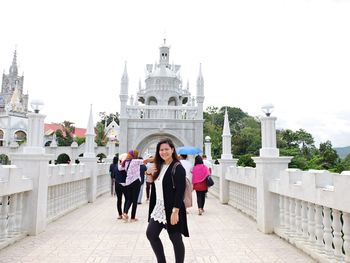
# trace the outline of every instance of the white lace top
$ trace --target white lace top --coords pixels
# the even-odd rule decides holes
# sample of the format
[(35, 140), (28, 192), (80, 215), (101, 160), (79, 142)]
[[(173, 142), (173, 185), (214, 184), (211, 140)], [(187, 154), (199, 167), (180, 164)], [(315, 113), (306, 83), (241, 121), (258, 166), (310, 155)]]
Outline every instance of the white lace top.
[(163, 191), (162, 182), (165, 174), (169, 166), (164, 164), (161, 169), (160, 173), (158, 177), (154, 182), (156, 189), (156, 204), (152, 212), (150, 217), (155, 221), (157, 221), (161, 223), (166, 224), (166, 218), (164, 202), (163, 197)]

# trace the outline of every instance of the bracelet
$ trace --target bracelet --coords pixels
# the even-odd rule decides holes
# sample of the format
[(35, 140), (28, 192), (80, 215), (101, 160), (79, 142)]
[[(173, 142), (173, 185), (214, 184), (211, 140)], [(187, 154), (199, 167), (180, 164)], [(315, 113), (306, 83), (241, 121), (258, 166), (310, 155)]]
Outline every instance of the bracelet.
[(179, 208), (173, 208), (172, 211), (172, 213), (178, 213), (179, 212)]

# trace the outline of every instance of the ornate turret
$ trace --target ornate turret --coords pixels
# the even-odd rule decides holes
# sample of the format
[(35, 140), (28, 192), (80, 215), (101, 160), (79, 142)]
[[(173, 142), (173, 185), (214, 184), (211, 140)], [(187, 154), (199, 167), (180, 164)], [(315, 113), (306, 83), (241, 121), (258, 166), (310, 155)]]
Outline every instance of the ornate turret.
[(127, 64), (125, 61), (124, 71), (121, 80), (120, 98), (120, 110), (121, 118), (125, 118), (126, 116), (126, 108), (128, 97), (128, 84), (129, 80), (128, 79), (127, 68)]
[(197, 95), (196, 100), (198, 105), (197, 118), (199, 119), (203, 119), (203, 110), (204, 94), (204, 80), (202, 74), (201, 68), (201, 64), (200, 64), (198, 77), (197, 80)]

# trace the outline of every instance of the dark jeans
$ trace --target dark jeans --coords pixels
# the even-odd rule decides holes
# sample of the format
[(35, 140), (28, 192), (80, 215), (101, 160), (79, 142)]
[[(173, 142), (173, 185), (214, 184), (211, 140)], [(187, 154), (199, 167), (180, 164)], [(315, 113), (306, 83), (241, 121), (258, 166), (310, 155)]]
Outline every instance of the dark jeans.
[[(163, 245), (159, 237), (160, 233), (165, 226), (157, 221), (150, 219), (146, 233), (146, 235), (149, 241), (156, 256), (157, 260), (158, 263), (166, 263), (166, 262)], [(178, 263), (183, 263), (184, 261), (185, 253), (185, 249), (181, 233), (177, 232), (175, 233), (169, 234), (169, 237), (173, 245), (175, 257), (175, 262)]]
[[(122, 198), (123, 194), (124, 196), (125, 201), (126, 199), (125, 187), (116, 182), (115, 184), (115, 188), (117, 197), (117, 208), (119, 216), (123, 215), (122, 214)], [(124, 209), (125, 207), (125, 203), (127, 202), (124, 202)]]
[(205, 200), (205, 196), (207, 191), (196, 191), (197, 200), (197, 204), (199, 209), (203, 209), (204, 208)]
[(126, 202), (124, 208), (124, 213), (128, 214), (129, 209), (131, 206), (132, 204), (131, 219), (135, 219), (137, 206), (138, 197), (140, 189), (140, 180), (137, 180), (130, 184), (131, 185), (126, 186)]
[(112, 196), (115, 195), (115, 188), (114, 190), (115, 183), (115, 179), (113, 178), (111, 178), (111, 194)]
[(149, 199), (150, 197), (150, 192), (151, 184), (153, 183), (147, 182), (146, 183), (146, 198)]

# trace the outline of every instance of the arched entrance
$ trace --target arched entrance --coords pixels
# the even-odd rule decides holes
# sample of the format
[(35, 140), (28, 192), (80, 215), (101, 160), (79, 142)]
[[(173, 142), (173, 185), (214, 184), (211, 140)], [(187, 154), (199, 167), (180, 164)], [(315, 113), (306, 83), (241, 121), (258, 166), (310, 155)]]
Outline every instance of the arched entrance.
[(172, 140), (175, 145), (175, 147), (182, 146), (186, 144), (186, 142), (174, 135), (167, 133), (160, 133), (162, 134), (157, 133), (153, 133), (153, 134), (146, 135), (144, 138), (140, 139), (140, 141), (136, 143), (134, 148), (138, 150), (140, 154), (140, 156), (145, 157), (148, 155), (152, 155), (154, 156), (156, 150), (156, 146), (159, 141), (163, 139), (168, 138)]

